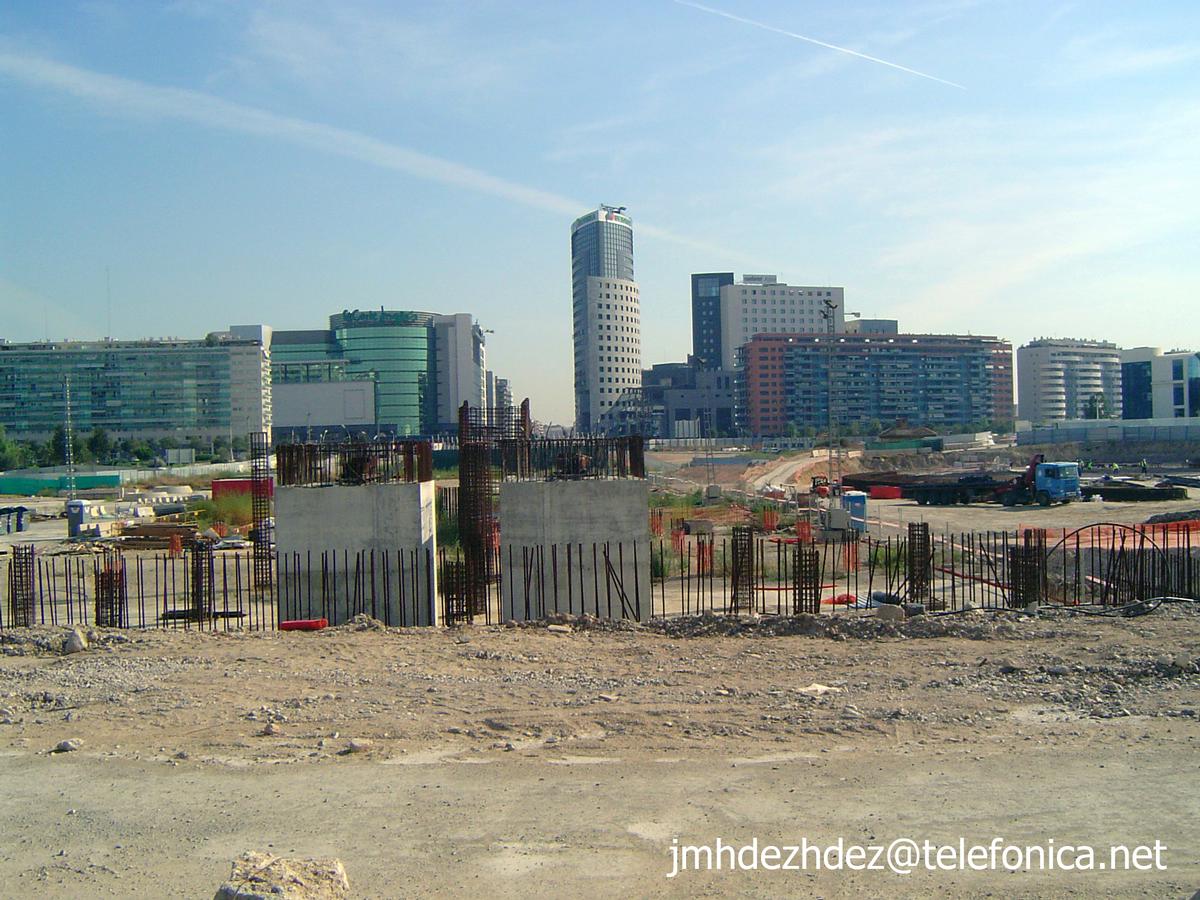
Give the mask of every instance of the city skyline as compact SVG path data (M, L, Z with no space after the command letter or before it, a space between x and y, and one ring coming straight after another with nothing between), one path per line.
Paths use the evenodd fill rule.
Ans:
M689 276L706 272L774 272L791 283L845 285L849 309L903 320L910 331L998 334L1018 346L1042 334L1107 338L1123 346L1189 344L1200 330L1194 208L1200 200L1199 49L1177 36L1196 33L1200 12L1185 3L1132 11L1114 3L1089 6L952 2L830 9L773 3L628 5L609 14L477 4L455 10L363 4L267 6L189 0L157 9L118 3L8 4L0 17L0 107L9 126L0 161L8 185L0 210L0 296L7 340L198 335L225 321L259 321L294 330L337 308L469 309L489 329L489 360L546 421L572 420L565 225L600 202L628 206L637 224L643 364L684 359L691 345ZM1151 300L1157 315L1128 315Z

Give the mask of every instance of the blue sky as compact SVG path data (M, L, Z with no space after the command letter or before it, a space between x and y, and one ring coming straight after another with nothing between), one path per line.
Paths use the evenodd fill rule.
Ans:
M0 13L0 335L9 339L198 336L231 323L265 322L279 328L321 327L333 311L377 306L472 312L490 329L491 366L532 399L536 417L565 422L572 416L568 225L573 217L602 202L626 205L634 216L646 363L683 359L690 347L689 273L700 271L774 272L790 282L845 285L848 309L898 319L907 330L998 334L1019 343L1038 336L1104 337L1125 345L1200 346L1200 4L957 0L839 4L763 0L401 3L210 0L53 2L6 0ZM807 36L883 62L801 40Z

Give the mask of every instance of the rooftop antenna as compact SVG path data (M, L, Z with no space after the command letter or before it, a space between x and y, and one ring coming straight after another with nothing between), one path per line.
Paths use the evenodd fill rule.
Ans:
M113 336L112 321L111 283L110 272L110 267L106 266L106 288L107 310L107 335L110 342Z

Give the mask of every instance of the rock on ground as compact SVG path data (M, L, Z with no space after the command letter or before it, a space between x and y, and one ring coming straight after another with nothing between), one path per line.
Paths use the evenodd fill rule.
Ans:
M88 648L88 641L85 635L79 629L72 629L66 636L64 640L63 647L64 654L72 654L80 652Z
M340 859L288 859L254 851L246 851L233 864L230 877L216 892L214 900L333 900L349 897L349 882Z

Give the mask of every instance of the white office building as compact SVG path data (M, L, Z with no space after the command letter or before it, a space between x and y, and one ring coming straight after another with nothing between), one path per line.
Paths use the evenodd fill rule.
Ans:
M633 223L622 207L602 206L576 219L571 228L572 266L572 294L576 428L581 434L599 430L601 420L626 390L641 387L640 295L633 271Z
M456 430L458 420L458 411L464 401L476 408L486 406L487 388L486 345L483 330L468 313L448 314L434 314L433 319L433 331L436 378L437 416L438 430Z
M1120 351L1122 375L1123 419L1138 419L1200 418L1200 353L1188 350L1173 350L1166 353L1155 347L1140 347Z
M845 331L844 288L828 286L803 286L780 283L775 275L744 275L742 281L720 287L721 349L721 368L728 370L735 369L738 349L758 333L823 333L829 330L828 316L832 316L834 333Z
M1122 376L1120 351L1114 343L1091 340L1060 339L1039 339L1017 349L1017 372L1019 417L1034 424L1063 420L1122 418Z
M591 398L592 427L597 426L625 391L641 388L642 378L640 335L640 303L637 283L625 280L590 276L587 281L586 306L589 323L584 349L586 388Z

